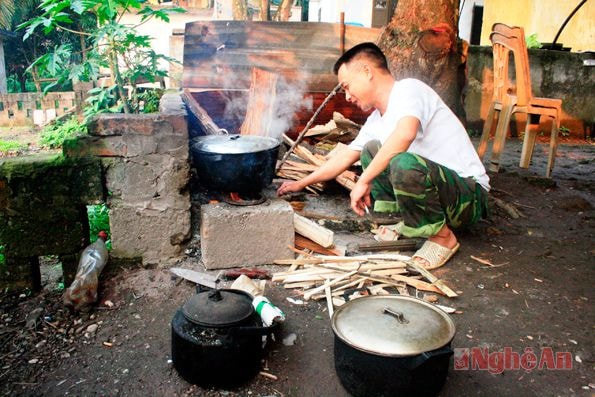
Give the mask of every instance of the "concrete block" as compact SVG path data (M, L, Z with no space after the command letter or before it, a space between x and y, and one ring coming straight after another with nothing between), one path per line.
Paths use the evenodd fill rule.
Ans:
M201 245L202 261L207 269L214 269L271 264L276 259L286 259L293 258L294 254L288 247L294 244L293 208L284 200L274 199L262 204L251 206L235 206L224 203L209 204L201 206Z
M190 204L188 199L188 208L184 209L160 208L141 208L121 203L112 205L110 209L110 227L113 251L109 254L116 258L142 258L142 265L167 264L179 258L183 254L182 245L189 237L191 229L190 216Z
M127 157L129 158L152 154L168 154L177 158L184 159L188 158L188 136L168 135L164 135L149 136L139 135L118 135L101 137L91 136L86 136L70 139L65 141L63 147L63 151L66 156L73 157L95 156L102 157Z
M89 134L93 136L105 136L136 135L152 136L161 134L170 135L187 136L186 117L181 111L173 114L163 114L158 113L146 114L134 114L130 115L118 114L102 114L94 117L89 124Z
M117 158L106 162L106 183L108 191L112 192L112 197L130 204L146 202L157 198L164 199L171 199L171 208L188 208L188 196L181 197L181 192L185 191L189 181L190 175L188 162L169 155L155 155L141 156L133 161Z

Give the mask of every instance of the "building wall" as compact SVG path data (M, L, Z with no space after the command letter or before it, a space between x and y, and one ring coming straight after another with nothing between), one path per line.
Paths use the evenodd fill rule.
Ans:
M498 22L523 27L527 36L536 33L538 41L543 43L552 42L561 26L579 2L578 0L486 0L484 6L484 14L481 41L481 45L490 45L489 36L492 24ZM575 52L595 50L595 2L589 1L584 4L570 20L556 42L563 43L565 47L571 47L571 51Z
M0 94L0 126L21 126L37 124L40 125L71 110L82 102L82 93L78 92L71 91L67 92L52 92L45 95L38 93L20 93Z
M472 21L473 17L473 10L474 6L483 6L484 0L468 1L461 1L462 3L460 9L459 23L458 25L459 33L459 37L464 40L468 42L470 41Z

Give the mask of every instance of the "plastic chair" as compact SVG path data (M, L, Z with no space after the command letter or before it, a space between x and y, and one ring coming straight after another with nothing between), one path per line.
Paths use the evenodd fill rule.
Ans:
M509 27L500 23L493 25L493 31L490 37L493 49L494 93L482 134L478 150L479 157L483 158L487 147L489 136L493 127L494 116L499 112L489 169L498 172L500 155L504 147L508 127L513 113L527 113L527 120L519 167L528 168L534 148L537 131L530 129L533 115L553 117L546 177L550 177L554 164L558 141L558 137L562 100L558 99L534 97L532 93L528 56L523 29L519 27ZM515 84L509 83L509 55L512 51L514 59L515 77Z

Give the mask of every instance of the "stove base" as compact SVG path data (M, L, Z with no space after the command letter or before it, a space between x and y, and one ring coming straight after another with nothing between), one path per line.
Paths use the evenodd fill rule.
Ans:
M288 247L294 244L293 208L286 201L278 199L272 199L262 204L246 206L236 206L225 203L206 204L201 206L201 225L200 229L202 260L207 270L272 264L273 260L294 258L294 254Z

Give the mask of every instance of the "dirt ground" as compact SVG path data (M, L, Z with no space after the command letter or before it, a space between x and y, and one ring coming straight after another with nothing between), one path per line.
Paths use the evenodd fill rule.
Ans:
M491 353L509 349L522 355L532 349L539 359L544 351L571 352L571 369L514 369L496 373L485 370L454 370L452 362L442 396L478 395L489 396L519 395L526 396L592 396L595 392L594 318L593 305L594 255L594 145L586 144L561 146L552 180L542 179L547 147L541 144L536 148L535 163L528 171L517 168L521 143L512 141L507 143L501 173L491 175L492 196L514 205L524 216L515 220L500 207L492 205L490 217L459 236L462 248L447 265L433 272L461 295L457 299L439 298L439 303L457 309L458 313L452 314L457 330L452 346L456 348L488 348ZM276 376L276 380L260 375L241 387L229 390L205 389L189 384L179 377L171 362L170 321L175 312L194 292L193 284L171 276L167 268L110 269L101 280L100 303L89 313L71 314L62 305L55 279L48 278L43 292L35 294L2 294L0 304L0 394L9 396L108 395L203 396L347 396L335 373L333 358L333 335L325 302L310 302L304 305L291 304L286 298L300 296L268 281L266 295L287 313L287 320L267 344L263 371ZM332 211L348 215L347 193L337 189L318 198L306 195L306 208L311 211ZM201 269L199 242L196 234L186 251L187 257L175 266ZM337 232L338 241L372 241L370 232ZM264 266L269 271L282 270L281 266ZM471 256L490 262L493 266L478 262Z

